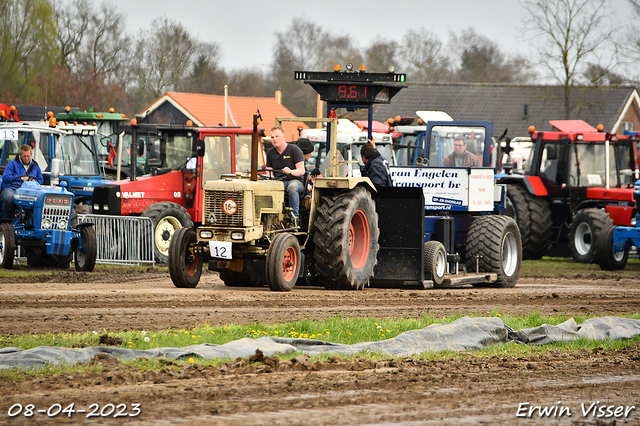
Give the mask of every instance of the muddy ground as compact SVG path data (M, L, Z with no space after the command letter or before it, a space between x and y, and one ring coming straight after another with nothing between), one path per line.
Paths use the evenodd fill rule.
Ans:
M234 362L220 367L187 366L182 368L170 365L160 373L141 372L109 358L94 360L106 366L100 373L73 373L19 381L0 380L0 424L98 423L119 425L125 420L114 414L135 414L139 403L140 414L128 418L141 424L288 425L396 424L419 425L444 424L640 424L640 344L617 351L550 352L540 356L483 358L470 355L451 361L420 361L409 358L381 361L332 359L316 363L303 356L293 361L264 358ZM462 313L487 314L495 310L519 316L530 312L611 315L640 312L640 277L607 274L563 277L523 277L514 289L455 289L441 290L373 289L357 292L341 292L312 287L295 288L290 293L275 293L265 289L226 288L214 273L206 273L196 289L175 289L165 268L102 270L92 274L69 272L24 278L20 284L9 278L0 278L0 320L2 335L137 329L191 328L197 325L259 322L268 323L302 319L317 319L333 315L414 318L430 312L438 316ZM57 411L55 404L67 405L87 412L55 417L37 411L30 417L16 413L19 405L35 404L35 409ZM534 405L550 410L552 415L540 417L539 408L526 417ZM96 403L104 415L86 418ZM593 404L604 406L601 417L593 413Z

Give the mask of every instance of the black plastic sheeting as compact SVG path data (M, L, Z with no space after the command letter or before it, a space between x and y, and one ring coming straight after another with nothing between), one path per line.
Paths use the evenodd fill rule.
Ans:
M14 347L0 349L0 369L15 368L33 368L66 363L88 362L98 354L105 353L123 360L130 360L139 357L153 358L184 359L195 357L206 359L230 359L253 356L258 348L267 356L296 352L301 352L311 355L324 353L339 355L347 355L361 353L379 353L386 356L411 356L425 352L473 350L510 342L539 345L582 338L594 340L627 339L640 335L640 320L615 317L591 318L579 325L572 318L559 325L543 325L538 327L516 331L505 325L499 317L475 318L463 317L449 324L435 324L421 329L408 331L387 340L347 345L309 339L266 337L255 339L246 338L220 345L202 344L179 348L170 347L145 350L138 350L109 347L95 347L76 349L44 346L26 350Z

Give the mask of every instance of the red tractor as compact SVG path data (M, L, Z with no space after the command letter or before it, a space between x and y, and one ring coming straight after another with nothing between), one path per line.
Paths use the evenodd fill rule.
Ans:
M144 162L138 162L145 174L139 177L135 161L131 161L131 169L128 178L96 187L93 193L92 204L92 214L127 216L136 215L151 218L153 222L155 262L167 263L169 244L173 233L179 228L203 222L203 182L220 179L222 175L249 171L251 167L251 158L250 154L252 129L233 127L202 127L163 125L136 124L132 121L131 129L125 129L125 133L131 131L132 138L130 158L143 158ZM264 157L260 154L258 167L264 166Z
M602 230L612 224L630 226L637 214L634 202L633 184L638 178L637 141L631 137L605 133L597 130L581 120L559 120L550 122L556 131L536 131L530 128L533 145L526 169L520 173L510 171L497 177L499 183L507 184L507 213L516 219L521 232L524 258L538 259L546 254L571 255L576 262L593 263L597 237Z

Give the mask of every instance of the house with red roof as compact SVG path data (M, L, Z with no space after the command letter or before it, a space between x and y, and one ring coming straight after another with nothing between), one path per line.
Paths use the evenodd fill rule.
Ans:
M186 124L187 120L191 120L195 126L233 126L251 128L253 124L253 114L259 109L263 121L258 125L268 133L271 127L275 125L275 117L296 117L283 105L278 92L274 98L262 97L227 96L217 95L177 92L170 92L165 93L141 112L139 122L143 123L164 124ZM283 122L283 128L288 141L298 140L298 126L309 128L304 122Z

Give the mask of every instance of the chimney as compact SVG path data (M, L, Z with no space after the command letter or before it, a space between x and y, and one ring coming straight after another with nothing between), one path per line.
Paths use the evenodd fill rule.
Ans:
M282 105L282 92L279 90L278 89L275 93L275 99L278 104Z

